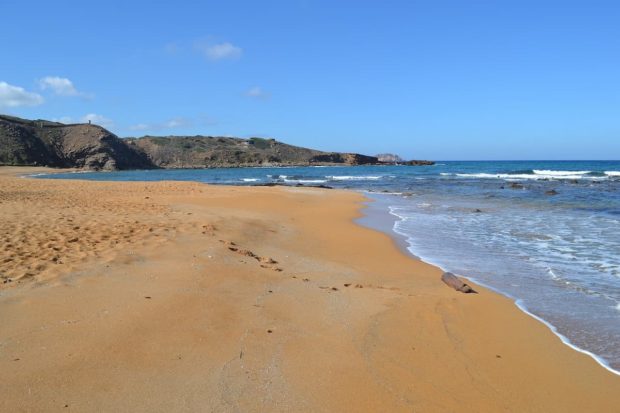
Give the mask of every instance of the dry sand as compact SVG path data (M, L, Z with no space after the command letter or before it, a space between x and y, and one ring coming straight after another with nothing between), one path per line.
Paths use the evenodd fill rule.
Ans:
M27 169L0 168L0 339L0 412L110 412L414 412L612 412L620 407L620 379L588 358L564 345L544 325L520 312L510 300L475 285L480 294L460 294L442 284L439 269L403 255L388 236L352 223L360 213L363 196L351 192L296 188L218 187L178 182L136 183L35 180L11 176Z

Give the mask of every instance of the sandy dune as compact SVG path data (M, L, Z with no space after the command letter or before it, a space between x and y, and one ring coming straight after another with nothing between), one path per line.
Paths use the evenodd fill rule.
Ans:
M116 183L22 179L14 177L15 168L0 168L0 411L153 412L302 412L470 412L612 412L620 406L620 378L564 345L545 326L520 312L510 301L475 285L478 294L461 294L441 283L439 269L404 256L387 236L353 224L363 200L361 194L313 189L213 187L194 183Z

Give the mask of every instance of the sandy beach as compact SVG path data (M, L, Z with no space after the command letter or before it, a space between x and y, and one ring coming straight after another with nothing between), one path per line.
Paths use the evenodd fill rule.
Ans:
M1 167L0 172L0 395L1 412L196 412L612 412L620 406L620 378L597 364L593 359L566 346L546 326L520 311L511 300L476 285L477 294L460 294L440 282L441 270L404 254L387 235L355 224L366 200L360 193L309 188L212 186L185 182L105 182L33 179L16 176L46 169Z

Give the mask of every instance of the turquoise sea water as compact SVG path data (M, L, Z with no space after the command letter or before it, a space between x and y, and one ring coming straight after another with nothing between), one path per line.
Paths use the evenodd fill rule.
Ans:
M520 162L439 162L434 166L415 167L397 166L211 169L203 170L165 170L67 174L45 176L56 179L72 178L102 180L186 180L220 184L251 185L275 182L286 184L322 185L364 191L377 200L370 208L394 217L386 231L398 233L407 240L408 248L414 255L448 270L473 279L513 298L521 308L545 322L573 347L589 352L609 368L620 371L620 161L526 161Z

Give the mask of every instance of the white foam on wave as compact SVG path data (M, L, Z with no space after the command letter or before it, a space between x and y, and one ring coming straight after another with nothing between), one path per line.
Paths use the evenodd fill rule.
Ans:
M345 181L349 180L353 181L372 180L378 180L382 178L383 178L383 176L365 175L367 176L362 175L360 176L326 176L328 179L336 181Z
M559 280L560 278L559 276L555 274L551 268L548 268L547 271L551 278L555 280Z
M505 296L514 301L515 305L524 313L545 325L554 334L560 339L562 343L568 346L578 352L589 356L604 368L613 374L620 376L620 371L613 369L605 359L587 350L581 348L572 343L569 339L558 331L556 327L547 321L529 311L522 300L515 297L503 291L493 287L472 277L467 276L460 274L455 274L466 279L474 283L497 293ZM392 231L404 237L409 245L407 249L414 257L432 265L437 267L444 272L448 270L439 264L420 255L414 248L414 241L410 234L400 229L400 223L411 219L396 210L398 209L389 205L389 213L399 219L394 222ZM615 308L620 312L620 302Z
M393 207L394 206L390 206L388 207L390 215L391 214L399 219L394 223L396 229L398 223L401 221L407 221L411 219L411 218L405 215L400 214L397 212L397 208ZM407 234L396 231L399 235L402 235L406 237L410 237Z
M55 175L70 174L78 174L99 173L110 173L115 171L105 171L107 170L99 171L95 172L91 170L75 170L77 171L62 172L58 173L52 172L36 173L23 175L19 176L22 178L33 177L51 176Z
M259 178L243 178L242 180L245 182L256 182L260 180Z
M470 174L462 173L456 173L452 175L467 178L494 179L501 179L510 181L521 180L541 180L545 179L550 180L578 180L582 179L595 180L606 179L603 177L587 176L588 171L574 171L570 174L567 173L570 171L544 171L540 170L533 174L512 174L500 173L496 174L484 173L474 173Z
M326 180L316 179L284 179L284 182L291 183L323 183L327 182Z
M402 196L403 194L403 192L385 192L383 191L379 192L371 190L363 190L362 192L375 195L391 195Z
M605 171L605 175L609 176L613 176L616 177L616 176L620 177L620 171Z
M592 171L566 171L544 170L533 170L534 174L538 175L553 176L565 176L584 175L589 173Z
M518 299L514 302L518 308L526 314L547 326L556 336L558 336L563 343L571 348L576 351L589 356L594 359L597 363L610 372L616 375L620 376L620 372L612 368L605 359L587 350L581 348L573 344L567 337L562 334L558 332L557 328L553 325L540 317L530 312L524 304L522 300Z

